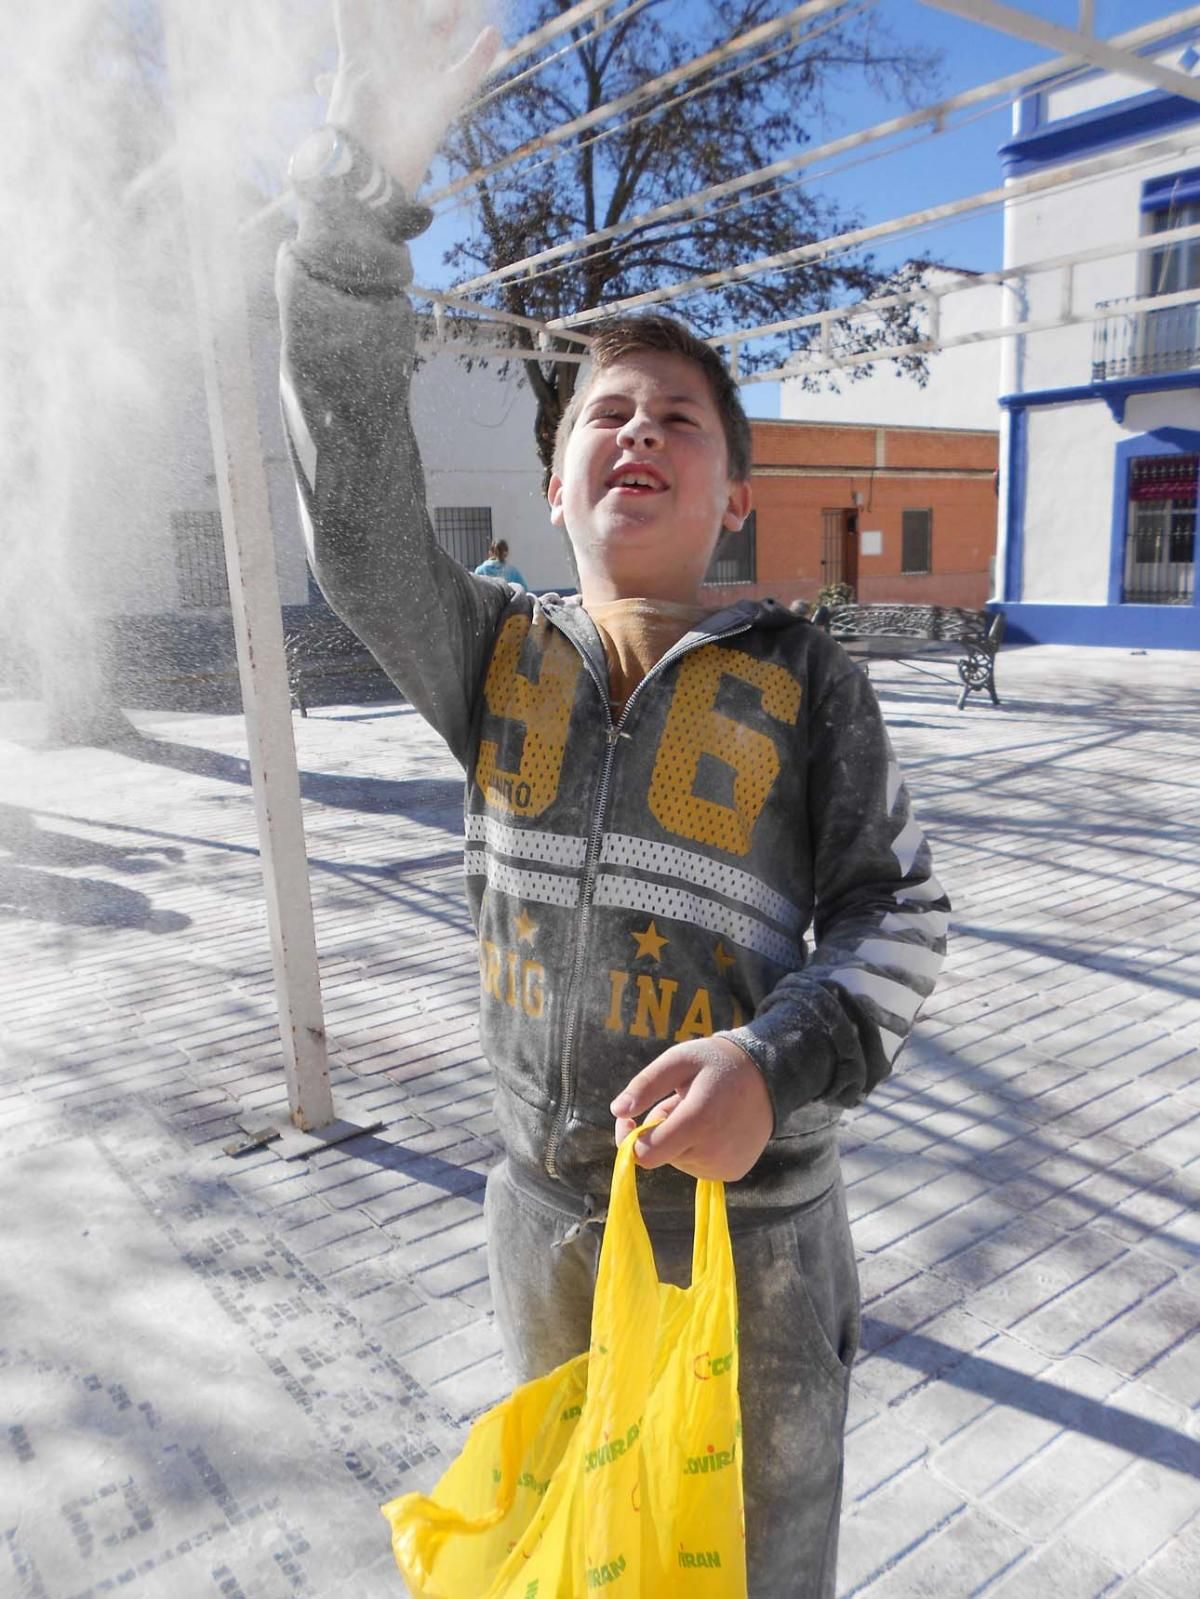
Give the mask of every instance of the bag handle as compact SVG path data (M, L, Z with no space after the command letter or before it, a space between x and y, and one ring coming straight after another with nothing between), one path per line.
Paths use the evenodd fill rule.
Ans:
M633 1270L657 1280L653 1251L638 1199L634 1147L639 1137L659 1122L652 1119L634 1128L623 1140L615 1160L608 1211L597 1274L597 1301L609 1302L618 1252L622 1257L622 1273ZM691 1286L706 1278L731 1249L724 1194L724 1183L709 1179L696 1179Z

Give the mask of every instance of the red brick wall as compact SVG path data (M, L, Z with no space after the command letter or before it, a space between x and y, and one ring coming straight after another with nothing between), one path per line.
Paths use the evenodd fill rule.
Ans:
M839 508L855 511L855 493L863 498L857 509L859 529L882 533L883 554L863 556L859 540L857 597L865 601L896 600L981 607L991 594L989 566L995 552L997 504L993 478L999 458L996 433L759 422L752 423L754 438L754 501L757 511L757 583L705 590L715 601L771 595L786 604L798 598L813 601L823 582L823 510ZM901 573L901 515L907 508L932 510L932 570L927 576Z

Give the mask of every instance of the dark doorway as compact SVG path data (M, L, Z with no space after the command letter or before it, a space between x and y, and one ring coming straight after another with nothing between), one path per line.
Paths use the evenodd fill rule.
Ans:
M853 509L833 508L822 511L822 556L821 560L822 586L828 586L841 583L856 591L858 578L858 511Z

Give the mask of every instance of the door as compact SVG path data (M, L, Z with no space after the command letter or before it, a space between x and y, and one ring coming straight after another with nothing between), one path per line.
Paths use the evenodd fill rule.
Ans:
M858 578L858 511L841 508L831 508L822 511L822 557L821 561L822 587L842 583L856 591Z

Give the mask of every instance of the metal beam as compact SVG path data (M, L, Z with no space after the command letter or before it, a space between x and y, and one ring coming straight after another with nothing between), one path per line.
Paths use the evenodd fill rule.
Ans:
M547 364L584 364L591 358L586 351L563 352L529 348L516 345L507 346L466 343L454 343L449 337L445 340L419 340L418 351L424 355L447 354L466 358L475 357L506 360L535 361Z
M422 299L439 306L463 310L479 317L482 321L526 329L541 335L547 333L546 324L536 319L501 310L466 297L460 292L431 289L411 284L407 291L411 297ZM588 348L593 342L593 336L564 330L553 335Z
M956 274L935 285L922 285L903 291L775 322L734 329L705 339L711 346L735 349L748 342L808 327L824 327L873 315L883 311L967 291L981 286L998 285L1059 270L1069 274L1078 266L1127 255L1144 253L1200 239L1200 222L1161 232L1128 238L1116 244L1095 247L988 272Z
M1076 313L1069 324L1065 324L1059 317L1014 323L997 328L970 332L942 340L937 348L944 349L1056 330L1066 325L1087 324L1103 320L1116 315L1133 315L1187 305L1200 305L1200 289L1190 289L1164 296L1144 296L1123 302L1118 306L1105 305ZM810 362L798 363L752 374L742 379L743 385L801 377L821 372L871 364L908 355L932 353L930 340L917 340L909 343L842 357L833 356Z
M558 17L518 39L514 44L498 54L492 65L491 71L492 75L503 70L514 62L532 54L564 33L582 24L598 12L603 13L615 0L580 0L580 2Z
M977 86L937 102L827 142L733 179L695 192L618 223L546 249L459 284L458 293L471 293L518 276L529 276L535 268L651 225L692 214L699 208L811 167L817 162L929 124L936 126L957 111L1014 95L1027 86L1044 80L1049 69L1069 67L1075 62L1041 63ZM1200 26L1200 5L1193 5L1166 22L1159 21L1121 35L1113 42L1126 49L1153 43L1186 25Z
M295 1128L313 1130L334 1122L312 908L269 504L258 423L242 257L238 240L232 166L214 154L212 119L205 116L198 87L200 57L189 0L171 0L163 9L168 65L177 122L177 153L196 299L197 319L227 563L290 1115Z
M557 333L568 327L578 328L612 315L745 281L768 273L788 270L868 243L946 221L981 210L1064 188L1071 184L1129 166L1131 149L1127 148L1044 172L1037 172L965 198L920 210L885 222L869 225L730 268L688 279L549 322L547 327ZM1195 151L1194 134L1137 145L1140 160L1172 159Z
M1109 71L1140 79L1166 91L1200 103L1200 84L1184 74L1098 38L1094 34L1076 31L1048 22L995 0L920 0L927 7L956 16L1081 59Z
M807 0L785 14L733 38L669 71L647 81L630 91L529 141L495 161L472 170L449 184L422 197L425 204L434 205L534 154L566 142L577 134L610 120L639 104L660 97L662 92L722 61L754 49L804 22L835 11L845 5L845 0Z

